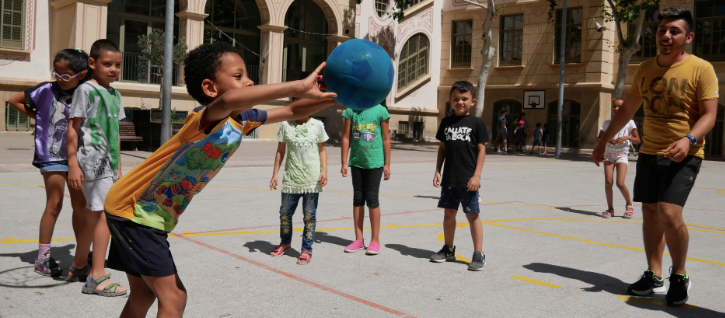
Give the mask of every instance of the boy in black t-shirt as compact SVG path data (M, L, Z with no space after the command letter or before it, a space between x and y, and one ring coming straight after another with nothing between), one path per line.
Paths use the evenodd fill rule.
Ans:
M481 173L485 157L485 144L489 139L486 126L482 119L470 114L469 110L475 102L473 85L466 81L460 81L453 84L451 89L449 102L455 111L455 115L443 119L437 133L436 138L441 142L439 147L437 164L434 180L434 187L442 187L438 208L445 208L444 225L445 246L430 258L431 262L455 261L456 257L455 250L453 243L456 226L456 216L458 208L461 204L470 224L474 247L474 253L468 270L481 270L485 264L485 256L482 252L483 227L479 216L480 211L478 203ZM440 172L445 161L445 167L443 177Z

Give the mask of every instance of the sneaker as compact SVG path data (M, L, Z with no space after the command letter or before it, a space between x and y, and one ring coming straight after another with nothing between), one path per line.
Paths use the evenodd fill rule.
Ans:
M380 249L381 248L379 243L377 242L372 241L367 248L366 253L366 255L376 255L379 253Z
M454 261L456 260L455 253L455 245L452 250L451 248L450 248L446 245L444 245L439 252L435 254L430 257L430 261L433 262L439 263L449 261Z
M666 297L666 302L671 305L681 305L688 301L688 292L692 285L689 279L689 275L673 274L669 278L670 285Z
M356 240L353 242L345 248L345 252L349 253L353 253L365 248L365 246L363 242L358 240Z
M61 271L56 261L51 257L45 259L39 260L36 259L34 266L35 272L42 275L47 276L53 277L61 275Z
M661 294L666 292L667 290L664 284L664 279L656 277L652 271L648 269L640 278L638 281L632 284L627 287L627 291L629 294L642 296L647 295L654 293Z
M474 252L471 263L469 264L468 269L469 270L474 271L478 271L482 270L485 265L485 255L481 252Z

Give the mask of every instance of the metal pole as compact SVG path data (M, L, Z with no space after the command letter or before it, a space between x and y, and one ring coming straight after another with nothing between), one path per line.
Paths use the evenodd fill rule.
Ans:
M166 0L165 32L164 45L163 75L162 108L161 135L160 133L161 144L167 143L171 136L171 92L172 84L173 62L173 52L174 0Z
M563 0L562 20L560 56L560 67L559 90L557 113L557 130L556 151L555 158L560 160L562 141L562 129L563 113L564 91L565 69L566 36L567 12L567 0Z

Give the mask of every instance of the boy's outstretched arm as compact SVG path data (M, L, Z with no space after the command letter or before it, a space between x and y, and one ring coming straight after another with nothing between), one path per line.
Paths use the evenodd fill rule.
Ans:
M83 118L76 117L69 119L69 123L66 135L67 141L66 140L67 147L68 165L69 169L68 176L68 186L79 191L82 187L84 180L84 176L79 166L77 158L78 136L78 131L79 131L81 122Z
M295 120L309 116L338 103L336 101L329 99L301 99L283 107L278 107L267 111L267 119L264 124L275 123L290 120Z
M327 183L327 156L325 142L320 142L322 143L318 143L318 149L320 158L321 168L321 172L318 182L319 180L320 187L324 187Z
M254 106L274 99L288 97L300 97L321 100L330 100L338 95L334 93L325 93L320 90L317 82L320 71L325 67L325 61L320 66L305 79L291 82L244 87L228 91L212 102L204 113L203 121L205 126L219 121L230 116L231 113L245 111L250 109Z
M284 157L286 149L286 144L282 142L279 142L278 145L277 151L275 157L273 174L272 178L270 182L270 190L276 190L277 188L278 178L278 174L281 164L282 161Z
M381 127L383 140L384 154L384 180L389 180L391 174L390 169L391 147L389 135L389 118L381 123Z
M477 152L478 150L476 167L474 173L474 174L471 178L468 183L468 191L477 191L480 187L480 181L482 169L484 163L486 152L484 143L478 143L477 146Z
M433 184L436 187L441 187L440 182L441 184L441 171L443 163L445 159L445 153L446 151L445 142L440 142L439 150L438 151L436 169Z
M26 106L27 100L26 94L23 92L18 92L9 99L8 102L11 106L27 117L34 118L36 117L36 113Z
M343 134L341 144L341 171L342 177L347 177L348 167L348 155L350 144L350 138L351 122L348 118L344 118L344 123Z

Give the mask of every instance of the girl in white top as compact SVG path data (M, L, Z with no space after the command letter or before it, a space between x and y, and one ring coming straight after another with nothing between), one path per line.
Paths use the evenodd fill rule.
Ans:
M635 122L630 119L630 122L616 134L614 138L607 143L604 158L605 186L605 190L608 207L606 211L602 213L602 217L608 218L614 216L613 199L613 177L615 166L617 173L617 180L616 184L626 201L626 210L622 218L631 218L634 211L629 191L625 183L625 178L627 173L629 149L632 144L640 144L640 139ZM616 113L625 100L621 98L615 98L612 102L612 115ZM598 139L600 139L610 124L610 120L603 122Z

